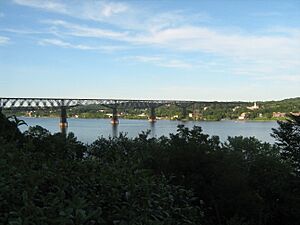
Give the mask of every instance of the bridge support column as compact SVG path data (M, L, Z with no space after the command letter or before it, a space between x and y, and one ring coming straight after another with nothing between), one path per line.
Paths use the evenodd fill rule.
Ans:
M117 112L117 107L114 107L112 108L113 110L111 122L114 126L115 125L119 124L119 122Z
M68 126L67 117L67 111L65 106L61 106L61 110L60 121L60 125L59 123L61 130L65 130Z
M151 123L156 122L156 120L155 107L150 107L150 113L149 120Z
M189 119L187 117L187 108L188 107L184 106L182 108L182 115L181 120L185 121L185 120Z
M188 113L187 108L195 104L193 103L183 103L179 104L175 104L182 109L182 115L180 119L180 120L185 121L186 121L190 118L188 118Z
M192 111L193 109L192 116L192 117L195 122L196 118L195 107L195 104L193 104L193 108Z

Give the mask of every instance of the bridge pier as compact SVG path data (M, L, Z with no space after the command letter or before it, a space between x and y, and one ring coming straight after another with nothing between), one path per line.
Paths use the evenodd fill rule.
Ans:
M192 105L194 105L194 103L184 103L180 104L175 104L182 109L182 115L180 119L182 121L187 121L189 119L188 116L187 108L191 106Z
M182 109L182 115L181 120L184 121L188 120L187 115L187 106L183 106Z
M150 115L148 119L148 120L152 123L156 122L156 119L155 108L156 107L152 106L150 108Z
M193 108L192 111L193 109L192 116L192 117L195 122L196 118L195 107L195 104L193 104Z
M67 115L67 111L65 106L61 106L61 112L60 119L60 123L59 125L62 131L65 130L66 130L67 126L68 128Z
M117 111L117 107L116 106L111 109L113 110L111 122L114 126L115 125L119 124L119 123Z

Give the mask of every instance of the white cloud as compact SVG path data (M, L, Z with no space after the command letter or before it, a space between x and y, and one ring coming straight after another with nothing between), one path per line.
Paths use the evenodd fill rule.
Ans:
M140 7L136 7L122 1L96 1L92 0L76 1L76 4L67 4L68 1L65 2L61 0L12 0L17 4L24 6L35 8L60 14L62 14L77 18L96 21L114 25L118 27L122 27L124 29L151 30L155 30L168 27L173 27L194 21L199 22L211 20L210 19L209 15L203 12L189 14L191 13L180 10L164 12L163 13L153 11Z
M275 81L280 82L284 81L287 82L300 83L300 74L283 74L283 73L279 75L273 74L275 75L265 76L256 77L257 80L262 80Z
M132 37L132 41L142 44L155 44L162 47L179 50L194 52L201 52L212 53L226 56L243 58L245 59L258 57L263 58L271 56L273 58L282 58L288 56L299 56L300 47L299 36L289 36L289 37L261 35L245 35L234 33L223 33L214 29L203 27L188 26L190 27L182 27L166 29L146 34L139 35L135 37Z
M132 56L128 57L124 57L123 59L128 60L133 60L141 62L158 62L162 60L162 58L158 56Z
M103 38L119 39L123 38L128 34L124 32L117 32L109 30L97 28L93 28L85 26L75 24L60 20L48 20L43 22L55 26L59 28L64 28L60 30L57 31L59 32L74 36L84 37Z
M294 29L293 33L287 33L284 35L273 35L269 34L259 35L253 35L220 31L208 27L192 26L188 26L171 28L137 31L134 32L130 31L121 32L75 24L59 20L46 21L46 23L57 27L59 32L74 36L98 38L106 38L126 42L133 45L142 46L162 47L173 51L201 53L206 53L213 54L225 57L237 58L245 60L270 58L272 60L295 58L299 57L300 47L300 29Z
M101 14L107 17L109 17L115 14L122 13L120 12L125 12L128 8L125 4L119 3L115 3L111 2L109 3L108 3L104 5L103 6L102 11L101 9Z
M279 80L285 78L290 81L298 79L296 74L300 74L299 68L300 56L300 27L273 27L258 31L244 30L234 30L224 27L220 29L202 24L212 19L205 12L197 14L192 13L188 15L186 11L179 10L175 11L162 11L155 12L141 8L136 8L132 5L122 2L96 1L89 0L85 1L80 1L76 4L68 4L60 0L13 0L17 4L37 8L78 18L101 22L96 26L88 26L81 23L77 24L59 20L49 20L43 22L49 25L49 29L59 37L64 39L67 35L76 37L78 43L86 43L87 38L106 39L111 43L117 42L130 48L136 47L147 52L148 49L156 52L155 54L165 54L165 57L147 56L136 56L132 59L138 62L148 63L158 66L173 68L200 68L194 63L183 59L193 57L212 57L216 64L202 65L206 70L215 71L225 71L233 75L245 76L257 79L262 78L275 78ZM89 46L85 44L74 44L56 39L49 38L40 43L55 45L66 48L73 48L85 50L100 48L97 46ZM258 12L255 16L283 16L278 12ZM219 62L223 60L229 63L230 69ZM115 25L104 29L108 24ZM170 53L171 57L166 56Z
M175 11L166 11L168 12L155 13L155 15L149 16L149 14L145 20L146 21L141 21L139 22L143 24L144 29L151 32L155 32L161 30L169 28L173 28L185 25L186 24L190 24L195 22L199 23L201 22L205 22L211 20L211 19L208 14L204 13L205 12L195 14L191 14L187 12L181 10L177 10Z
M52 25L58 33L73 36L85 38L98 38L121 42L128 46L134 47L156 49L156 51L171 51L181 58L186 54L201 55L206 54L214 56L215 62L219 59L225 59L231 64L232 68L228 71L236 75L249 76L254 77L279 75L279 73L290 75L295 73L294 69L299 72L300 50L300 29L289 29L284 33L285 29L280 29L280 33L273 34L270 30L264 34L250 35L245 33L229 31L220 31L209 27L193 26L187 26L171 28L163 28L147 30L126 31L122 32L75 24L59 20L53 20L51 21L45 21L45 23ZM157 58L142 56L134 57L135 61L152 63L153 65L172 68L196 68L195 64L172 58ZM208 66L211 71L226 71L217 61L217 65L212 65Z
M177 68L182 68L186 69L194 67L194 65L190 63L186 62L182 60L176 59L168 59L171 57L152 56L132 56L128 57L124 57L123 60L133 61L137 62L150 63L154 65L162 67Z
M47 11L63 14L78 18L95 20L98 21L102 21L111 17L122 13L128 11L128 6L124 3L116 2L96 1L88 0L75 2L77 4L73 4L74 2L67 4L60 0L12 0L17 4L24 6L41 9Z
M61 41L63 40L55 39L44 39L38 42L40 43L38 44L43 45L53 45L66 48L71 48L85 50L91 50L92 48L88 46L84 45L74 45L67 42Z
M25 6L36 8L38 8L49 11L61 13L68 13L66 5L60 2L51 0L13 0L14 2L14 3Z
M249 15L256 17L271 17L278 16L282 16L282 13L275 11L271 11L273 12L258 12L252 13Z
M93 46L77 44L74 44L57 39L43 39L39 41L38 44L43 45L51 45L65 48L69 48L83 50L98 50L106 52L110 52L118 50L123 50L127 48L123 46L111 46L107 45L99 46Z
M0 45L5 45L9 43L10 39L10 38L2 36L0 36Z
M120 41L134 46L138 46L142 48L146 47L163 48L181 54L189 53L198 54L212 54L216 57L223 57L228 58L238 65L245 62L252 62L250 71L254 68L261 70L261 64L268 59L268 67L274 71L283 66L290 69L296 66L294 62L300 60L299 51L300 53L300 30L294 29L293 32L286 32L285 35L270 35L272 34L251 35L239 33L226 32L222 32L212 28L195 26L169 28L151 31L131 32L119 32L88 27L80 25L71 24L63 21L52 21L50 24L63 27L65 32L70 35L83 37L106 38ZM190 65L169 60L169 63L164 63L165 66L172 67L190 67ZM273 71L259 71L270 73Z
M5 29L0 29L0 31L1 31L17 34L27 35L40 34L52 34L52 32L46 31L41 31L26 29L19 29L7 28L3 28Z

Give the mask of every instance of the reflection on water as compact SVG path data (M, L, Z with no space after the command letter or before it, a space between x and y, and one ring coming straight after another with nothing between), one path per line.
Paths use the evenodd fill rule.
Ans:
M68 128L65 126L60 126L60 132L65 135L67 134Z
M118 124L112 124L112 137L117 137L118 135Z
M204 133L211 135L218 135L222 141L226 140L228 136L246 136L244 137L254 136L263 141L274 143L274 139L269 134L273 131L270 129L277 127L277 123L273 121L267 122L224 121L215 122L201 121L187 121L185 122L177 121L159 120L153 123L146 120L132 120L120 119L120 123L117 125L112 125L109 119L82 119L68 118L68 128L64 132L73 132L78 139L79 140L85 143L90 143L102 136L106 138L110 136L113 137L117 136L121 132L129 137L135 137L143 131L151 130L150 137L159 137L163 135L167 136L171 133L176 133L178 124L182 124L189 128L196 126L201 126ZM39 125L49 130L51 133L60 132L59 123L59 118L29 118L21 117L29 126ZM29 128L25 126L21 126L20 128L23 132Z
M149 122L150 124L150 129L151 133L150 134L153 139L156 135L155 128L156 121L153 122Z

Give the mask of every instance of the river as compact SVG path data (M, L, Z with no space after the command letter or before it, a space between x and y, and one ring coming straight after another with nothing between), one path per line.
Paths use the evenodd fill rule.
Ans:
M73 132L78 139L79 140L85 143L91 143L99 137L101 136L105 137L114 136L121 132L126 133L128 137L135 137L143 131L151 130L150 137L159 137L163 135L167 136L171 133L175 133L179 124L183 124L187 127L191 128L194 126L200 126L203 128L203 132L212 135L218 135L222 141L226 140L228 136L241 136L248 137L253 136L262 141L273 143L275 141L270 135L272 128L277 128L278 126L275 121L262 122L252 121L193 121L183 122L179 121L159 120L155 123L151 123L146 120L134 120L120 119L120 125L114 126L111 124L109 119L82 119L68 118L68 124L69 122L68 132ZM47 129L52 133L59 132L59 118L37 118L19 117L22 119L30 126L39 125ZM23 125L19 128L23 131L28 130L27 126Z

